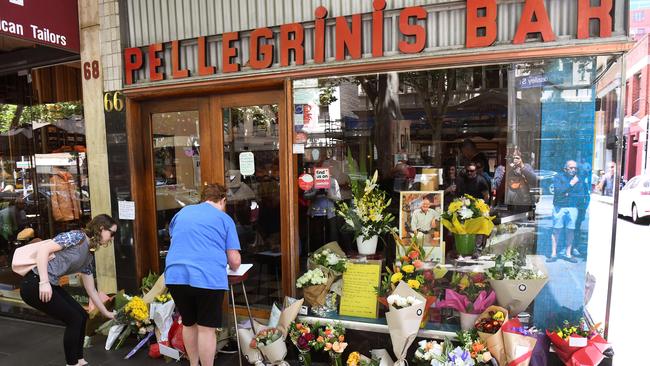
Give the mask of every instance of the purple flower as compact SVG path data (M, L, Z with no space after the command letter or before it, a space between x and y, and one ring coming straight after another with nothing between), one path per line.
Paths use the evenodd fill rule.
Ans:
M475 365L474 361L471 357L469 352L460 347L456 347L453 351L448 354L448 360L451 362L450 365L457 366L473 366Z

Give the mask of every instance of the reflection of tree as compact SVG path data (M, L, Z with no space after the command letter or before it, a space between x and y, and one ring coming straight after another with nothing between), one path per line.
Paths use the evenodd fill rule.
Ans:
M277 105L264 105L262 106L250 106L234 108L231 109L231 120L233 126L242 125L249 119L252 120L253 126L256 129L263 130L268 136L272 131L272 126L277 124L277 117L278 109ZM227 129L226 133L229 133L229 126L223 126Z
M385 74L381 74L377 76L361 76L357 78L364 91L373 107L375 118L373 129L374 141L381 141L382 145L377 147L378 163L378 170L384 174L389 174L393 166L393 153L397 150L396 145L398 141L394 136L396 131L393 127L396 120L404 119L403 118L399 103L399 75L395 72Z
M457 73L455 69L448 70L436 70L401 73L402 81L406 86L413 88L420 104L424 110L427 122L431 128L432 133L433 159L433 165L441 165L441 141L443 125L443 120L449 106L455 89L456 83Z

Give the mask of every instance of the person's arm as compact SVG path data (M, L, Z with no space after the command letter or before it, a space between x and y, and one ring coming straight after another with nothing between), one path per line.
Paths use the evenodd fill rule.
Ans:
M231 270L236 271L239 267L241 264L241 256L239 250L232 249L228 249L230 250L227 250L227 254L228 266L229 264Z
M63 249L62 246L53 241L47 241L39 245L36 256L36 265L39 275L39 298L42 302L46 303L50 301L52 296L52 291L47 268L50 255Z
M109 312L101 300L99 295L96 289L95 284L94 278L92 274L88 274L82 273L81 276L83 285L90 299L96 307L103 315L109 319L114 319L114 312Z
M525 164L522 169L522 173L525 177L529 185L530 186L535 185L537 181L537 176L531 166L527 164Z
M559 196L563 195L567 193L571 187L568 181L557 176L554 180L554 193Z

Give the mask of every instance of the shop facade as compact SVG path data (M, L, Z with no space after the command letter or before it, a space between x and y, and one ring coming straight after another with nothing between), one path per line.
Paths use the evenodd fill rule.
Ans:
M624 69L623 53L629 48L625 1L602 1L598 7L587 1L421 1L415 6L395 1L304 2L287 0L216 5L208 0L165 7L155 2L133 1L120 5L122 55L119 63L123 88L105 91L108 151L113 213L121 222L115 249L117 283L119 288L133 288L149 271L162 272L169 243L168 225L173 215L185 205L197 203L201 185L218 181L228 188L228 212L236 221L244 262L254 264L246 288L256 316L268 317L272 303L302 295L295 282L306 270L308 254L335 240L351 260L360 260L354 235L344 230L345 222L337 213L343 203L350 203L354 186L378 173L378 188L386 192L399 236L406 239L415 229L411 213L426 198L438 209L446 209L456 193L453 173L468 170L468 162L479 163L479 172L490 188L479 190L501 221L485 245L496 254L510 248L547 260L549 282L528 309L536 326L545 327L588 314L598 321L607 321L611 254L614 243L616 190L609 196L599 190L597 172L611 162L621 163L620 148L610 137L623 135L618 119L625 90L617 84ZM425 231L440 264L454 265L454 239L438 224ZM557 177L574 168L582 190L559 216ZM380 329L386 320L342 316L334 310L310 316L341 320L358 329ZM441 312L426 327L430 335L446 336L458 326L453 313ZM386 235L371 258L387 266L395 261L396 251L392 237ZM515 155L533 172L534 180L510 184ZM607 86L600 85L606 73L616 75ZM598 97L602 88L609 88L608 99Z

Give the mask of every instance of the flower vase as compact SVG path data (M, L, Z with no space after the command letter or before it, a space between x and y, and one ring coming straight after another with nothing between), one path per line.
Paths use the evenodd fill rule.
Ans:
M474 254L475 249L476 245L476 234L454 234L455 243L456 251L461 255L465 255L465 256Z
M424 329L426 325L429 321L429 313L433 304L435 304L437 297L435 296L426 296L426 299L424 311L421 323L420 324L420 328Z
M343 366L342 355L342 353L339 353L330 351L329 353L330 359L330 365L333 366Z
M470 330L474 328L474 325L480 314L475 314L460 312L460 322L461 330L466 331Z
M298 349L299 353L298 358L300 365L305 366L311 366L312 364L312 360L310 351Z
M360 255L374 255L376 252L378 237L376 234L367 240L364 240L362 236L358 236L356 239L357 243L358 251Z

